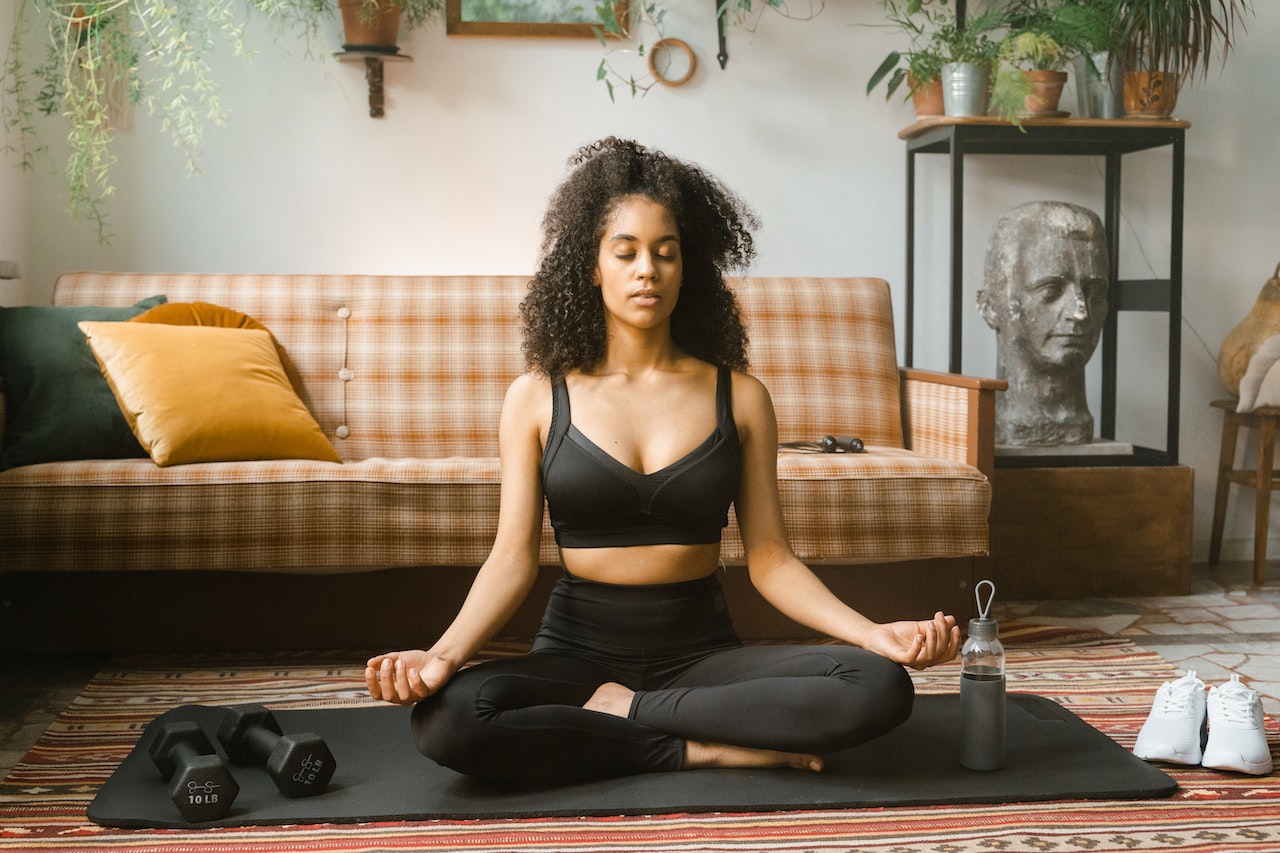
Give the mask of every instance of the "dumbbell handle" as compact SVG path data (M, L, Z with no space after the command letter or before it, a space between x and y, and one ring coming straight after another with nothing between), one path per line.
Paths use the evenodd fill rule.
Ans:
M266 759L280 742L282 735L264 727L258 726L250 729L245 733L245 742L251 753L262 760Z
M174 769L174 773L179 768L185 765L190 765L197 758L210 753L202 753L197 750L188 743L176 743L172 748L171 752L172 758L171 765Z

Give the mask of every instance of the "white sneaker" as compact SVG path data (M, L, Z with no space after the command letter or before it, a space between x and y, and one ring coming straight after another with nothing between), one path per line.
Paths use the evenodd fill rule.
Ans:
M1174 681L1164 683L1157 691L1152 708L1138 736L1133 749L1134 755L1145 760L1194 765L1201 763L1202 749L1205 742L1206 708L1205 684L1197 678L1194 670L1189 670L1185 676Z
M1203 752L1202 763L1205 768L1228 770L1255 775L1271 774L1273 764L1263 722L1263 710L1257 692L1242 684L1238 675L1233 674L1228 683L1210 689L1207 701L1209 737Z

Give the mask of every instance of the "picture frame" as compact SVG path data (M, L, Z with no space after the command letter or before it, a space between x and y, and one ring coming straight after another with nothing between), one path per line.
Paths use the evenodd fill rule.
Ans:
M446 34L453 35L519 36L585 38L596 38L599 21L595 14L595 3L583 0L488 0L482 3L477 0L446 0ZM626 20L627 0L615 0L614 5L619 21Z

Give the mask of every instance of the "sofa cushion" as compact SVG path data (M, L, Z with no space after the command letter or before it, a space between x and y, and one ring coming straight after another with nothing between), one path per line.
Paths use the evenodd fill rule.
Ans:
M158 466L204 462L261 459L313 459L340 463L340 458L296 394L285 374L270 334L264 330L158 324L84 322L80 324L135 435Z
M0 517L7 519L8 535L0 540L0 564L17 571L67 571L102 565L126 570L167 568L305 572L335 572L403 566L478 566L487 558L497 530L501 462L495 457L377 458L338 466L305 460L192 464L161 469L145 460L69 462L17 469L0 475ZM863 454L783 453L778 473L786 522L796 553L807 562L873 562L985 553L991 484L976 469L896 448L871 447ZM721 548L726 563L741 563L744 549L733 514ZM559 563L556 547L545 512L539 559L546 566Z
M76 306L72 307L21 307L0 309L0 376L4 376L6 422L0 468L74 459L140 457L146 454L133 435L78 326L78 321L123 321L165 301L165 296L154 296L127 307Z
M989 539L988 522L991 500L991 483L978 469L959 461L948 460L900 448L868 444L863 454L782 451L778 460L778 480L786 527L794 551L808 562L833 561L847 563L986 554ZM721 554L726 561L736 562L744 556L736 524L731 524Z
M171 569L321 573L409 566L479 566L491 550L497 525L501 462L496 458L379 458L338 465L307 460L206 463L160 468L145 459L56 463L19 469L0 475L0 507L9 527L0 541L0 564L11 571L73 571L108 566L118 570ZM539 559L549 566L559 561L546 513Z

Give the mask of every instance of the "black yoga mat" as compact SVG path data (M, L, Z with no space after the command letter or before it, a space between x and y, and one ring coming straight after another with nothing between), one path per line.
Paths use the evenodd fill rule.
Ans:
M284 732L315 732L325 738L337 761L337 770L325 794L290 800L280 794L261 767L232 767L241 791L228 815L210 826L357 822L407 819L659 814L716 811L747 812L985 802L997 803L1073 799L1125 799L1164 797L1173 794L1177 783L1051 700L1027 694L1008 695L1008 762L1002 771L976 772L959 767L957 756L958 695L919 695L909 721L881 738L828 757L822 774L788 769L747 770L703 770L643 775L554 788L515 788L477 781L444 769L418 753L410 740L407 708L384 707L280 711L274 713ZM222 712L215 707L186 705L164 713L147 728L137 746L105 784L87 810L90 821L113 827L186 827L170 798L147 750L160 722L196 720L214 741Z

